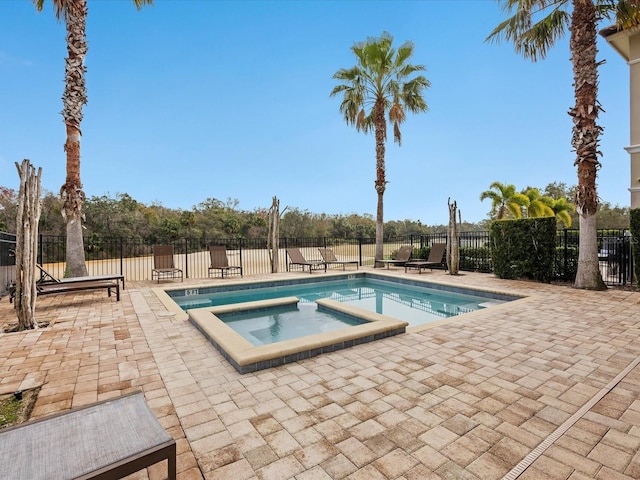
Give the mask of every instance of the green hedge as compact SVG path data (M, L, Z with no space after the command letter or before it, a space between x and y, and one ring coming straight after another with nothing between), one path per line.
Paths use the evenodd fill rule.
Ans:
M556 236L556 217L546 217L544 218L493 221L490 228L491 256L495 275L504 279L515 279L522 278L545 282L550 282L553 277L553 263L555 254Z
M554 278L557 280L566 280L573 281L577 273L579 250L577 246L570 246L564 247L560 246L555 248L555 255L553 265ZM565 255L566 257L566 263L565 260Z
M636 279L640 279L640 213L640 209L630 209L630 229L632 236L631 240L632 244L632 251L634 267L634 273Z

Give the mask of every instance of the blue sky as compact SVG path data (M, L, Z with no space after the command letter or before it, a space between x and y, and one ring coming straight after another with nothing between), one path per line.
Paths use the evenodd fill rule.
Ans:
M456 200L464 221L476 222L486 218L491 206L478 197L494 181L543 188L552 181L576 184L570 117L566 113L574 103L568 37L559 42L544 61L533 63L516 54L509 43L484 43L485 38L504 17L497 3L491 0L359 1L253 1L159 0L138 12L129 0L88 0L87 102L82 125L81 176L87 197L127 193L140 202L187 210L209 198L238 200L240 209L268 208L274 195L282 204L315 213L376 215L374 138L346 125L339 111L339 98L330 98L336 70L356 64L350 48L355 43L388 31L398 45L408 40L415 44L414 63L425 65L432 85L425 94L430 111L408 117L402 128L403 146L388 142L386 160L388 184L384 199L385 220L419 220L428 226L448 222L447 198ZM65 131L61 116L66 48L64 24L56 21L50 0L39 14L30 0L1 0L0 13L0 185L17 189L19 181L15 163L27 158L42 170L42 188L57 193L65 178ZM629 145L629 66L601 39L600 100L606 112L600 115L602 163L598 184L600 198L615 205L629 206L629 158L623 147Z

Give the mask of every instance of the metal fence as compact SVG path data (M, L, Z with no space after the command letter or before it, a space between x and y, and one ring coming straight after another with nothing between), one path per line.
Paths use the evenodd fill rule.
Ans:
M106 237L85 239L85 257L89 275L122 274L129 281L151 280L153 266L153 245L173 245L175 267L182 269L186 278L209 278L210 259L208 247L212 245L225 245L230 265L242 265L245 275L267 274L271 272L271 258L264 239L200 239L188 238L150 242L125 238ZM278 271L287 271L289 267L285 248L299 248L307 260L320 259L318 248L332 248L340 260L356 260L360 266L373 266L375 258L375 238L284 238L280 239L279 262ZM599 259L603 278L608 285L628 285L635 284L631 251L631 235L627 229L598 231ZM489 236L489 231L460 232L460 271L492 272ZM572 281L577 270L579 235L578 229L558 231L556 252L554 263L554 279ZM66 247L66 238L62 237L40 235L38 261L53 277L64 278ZM402 245L413 245L413 258L427 258L432 243L447 242L446 232L437 234L405 236L385 239L384 254L387 259ZM0 232L0 292L6 291L7 286L15 280L15 261L13 254L16 239L15 235Z
M14 254L16 239L16 235L8 233L0 232L0 293L4 292L10 284L15 281L15 258Z

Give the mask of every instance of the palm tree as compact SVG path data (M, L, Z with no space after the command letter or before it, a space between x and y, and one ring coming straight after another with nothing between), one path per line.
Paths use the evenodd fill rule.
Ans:
M85 79L86 68L84 62L87 50L86 35L87 0L52 0L55 13L57 19L64 18L67 32L66 38L68 55L65 68L65 89L63 95L63 109L62 113L66 127L66 141L64 147L66 154L66 179L59 192L64 203L63 213L66 223L66 276L83 276L87 274L85 262L82 228L83 213L82 208L85 197L80 176L80 143L81 131L80 127L83 117L82 109L87 102ZM145 4L152 4L154 0L132 0L138 10ZM42 11L45 0L33 0L38 11Z
M575 211L574 205L568 202L566 198L560 198L556 199L552 199L551 207L557 220L564 224L564 228L570 228L572 223L571 215L570 214Z
M516 187L513 185L506 185L496 181L491 184L490 189L481 193L480 200L490 199L492 203L492 207L491 216L498 221L506 218L515 218L517 219L522 217L522 208L528 206L529 200L526 195L516 192Z
M530 218L544 217L551 216L556 216L552 208L553 198L542 196L537 188L528 188L524 193L529 200L527 207L527 216Z
M575 105L568 111L573 120L572 146L576 154L575 164L578 172L578 184L575 197L575 206L579 217L580 231L578 268L574 284L576 288L601 290L606 288L599 269L597 246L596 215L598 204L596 185L597 172L600 166L598 144L602 128L596 122L601 107L597 99L598 78L597 45L597 22L604 18L615 18L618 25L623 28L639 25L639 8L635 0L503 0L503 10L512 16L499 24L486 39L490 41L498 41L502 38L513 42L516 52L533 61L544 59L548 51L558 39L563 37L567 28L570 32L570 48L573 71Z
M351 68L338 70L334 75L334 79L344 82L333 89L330 96L343 94L340 111L348 125L355 125L357 130L365 133L374 132L376 147L376 170L375 189L377 193L376 237L375 260L383 260L383 196L387 185L385 165L385 144L387 137L387 116L394 129L394 141L401 145L400 124L406 119L406 112L419 113L429 110L422 93L431 85L424 75L409 76L426 69L423 65L416 65L409 63L413 54L414 46L412 42L405 42L396 50L392 47L393 37L386 31L378 38L368 38L366 42L356 43L351 49L357 60L357 65Z

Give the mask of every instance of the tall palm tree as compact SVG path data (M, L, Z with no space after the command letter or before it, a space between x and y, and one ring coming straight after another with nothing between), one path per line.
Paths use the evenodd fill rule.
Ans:
M80 176L80 150L81 124L83 117L82 109L87 102L85 79L86 68L84 62L87 51L86 34L87 0L52 0L55 13L57 19L64 18L67 32L66 38L68 55L65 68L65 87L63 95L63 109L62 113L66 127L66 141L64 147L66 154L66 179L60 190L60 195L64 202L63 215L66 222L66 276L83 276L87 274L84 251L82 228L83 213L82 208L85 197ZM132 0L138 10L145 4L152 4L154 0ZM33 0L38 11L42 11L45 0Z
M570 48L573 71L575 105L568 111L573 120L572 145L576 155L575 163L578 173L578 184L575 197L575 207L579 216L580 236L578 268L574 284L576 288L601 290L606 288L599 269L597 246L596 217L598 202L596 179L599 166L599 138L602 128L596 122L601 107L597 99L598 78L597 43L597 25L599 20L615 18L618 25L623 28L637 25L639 8L635 0L502 0L503 10L512 16L500 23L486 39L490 41L498 41L503 38L514 43L516 52L533 61L544 59L548 51L558 39L563 37L567 28L570 32Z
M387 116L394 129L394 141L401 145L401 135L400 126L406 118L407 111L415 114L429 110L422 93L431 85L424 75L409 76L426 69L423 65L416 65L409 63L413 55L414 45L410 42L404 42L396 51L392 46L393 38L388 32L383 32L380 38L368 38L366 42L356 43L351 49L357 60L355 67L339 69L332 78L343 82L332 90L330 96L342 94L340 109L348 125L355 125L357 130L365 133L374 132L376 147L376 170L375 189L377 193L376 238L375 260L383 260L383 196L386 188L385 147L387 136Z
M529 206L529 200L526 195L516 192L516 187L512 184L507 185L496 181L491 184L490 189L481 193L480 200L490 199L492 203L492 217L497 220L501 220L507 218L515 218L517 219L522 217L522 208Z

